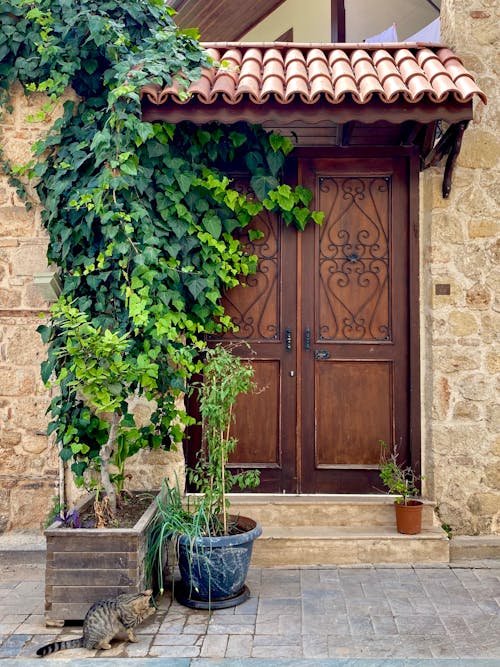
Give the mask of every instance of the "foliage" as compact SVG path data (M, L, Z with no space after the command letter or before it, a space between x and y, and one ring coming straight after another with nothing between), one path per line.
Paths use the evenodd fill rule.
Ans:
M416 485L421 478L417 476L411 466L404 466L399 462L397 449L396 445L391 452L386 442L380 441L381 453L380 478L388 489L389 493L398 495L396 502L406 505L412 497L419 495L419 489Z
M63 528L79 528L94 527L91 522L82 521L78 511L76 509L68 510L65 505L61 504L60 499L56 496L53 500L53 507L44 525L47 528L55 522L59 523Z
M171 489L165 484L157 499L158 511L150 537L147 560L149 573L155 575L163 592L163 555L166 542L181 535L187 536L192 550L198 548L195 538L228 535L235 528L228 515L230 503L227 493L234 488L245 489L259 485L259 471L255 470L233 473L226 467L229 456L237 447L237 439L229 434L235 419L234 408L239 395L256 389L253 380L254 371L249 362L233 354L222 344L206 350L202 381L197 386L205 445L198 454L198 459L193 469L188 469L188 477L200 495L190 497L188 504L184 503L178 488Z
M63 341L56 349L55 356L67 358L67 364L59 367L55 382L81 394L84 402L96 416L111 413L110 426L106 440L100 441L99 462L102 487L105 489L112 513L116 512L116 494L110 473L111 456L115 454L113 461L120 469L120 479L117 486L123 481L123 460L136 451L140 437L132 415L128 413L127 401L139 385L148 396L157 397L158 366L150 362L145 364L133 363L128 354L131 345L129 333L121 334L109 329L104 330L91 324L87 315L61 298L52 311L57 327L57 336ZM82 461L88 461L89 446L80 441L77 434L71 434L71 439L66 447ZM152 426L144 430L150 431Z
M54 121L46 137L34 145L34 160L28 165L2 165L25 198L25 179L32 179L43 207L42 221L49 235L48 260L59 266L63 293L49 324L38 327L43 341L49 345L47 359L41 366L45 383L55 373L61 392L51 402L49 432L56 434L64 460L73 459L72 469L79 481L88 465L100 465L102 444L109 440L110 425L91 410L76 389L82 384L77 359L81 352L60 316L69 303L97 344L123 346L119 362L125 369L125 383L116 382L110 365L109 396L100 384L98 401L119 404L128 436L119 435L114 454L122 477L124 460L140 446L167 447L181 439L175 396L186 389L186 381L200 366L198 356L207 335L233 326L220 303L222 293L256 270L256 257L249 256L236 234L264 209L278 212L286 222L302 230L309 220L320 223L323 215L309 210L312 195L307 189L282 183L282 167L292 145L289 139L240 123L231 126L153 123L141 119L141 87L146 83L178 85L183 96L190 82L200 77L201 67L214 66L192 31L178 30L163 0L0 0L0 103L8 113L10 86L18 79L27 93L44 92L50 101L33 120L49 118L68 85L79 97L65 100L62 115ZM156 395L157 405L150 429L135 429L122 404L125 386L134 394ZM256 198L252 199L241 193L225 172L245 169Z
M188 476L200 494L205 513L210 519L209 535L228 534L228 525L227 512L230 504L227 494L234 487L241 489L256 487L259 483L259 472L254 469L233 474L226 466L230 455L236 448L237 439L229 434L235 419L234 408L239 395L256 390L253 380L254 371L249 362L233 354L224 346L218 345L207 350L203 370L203 380L199 386L199 402L205 445L198 453L198 459L194 469L189 471Z

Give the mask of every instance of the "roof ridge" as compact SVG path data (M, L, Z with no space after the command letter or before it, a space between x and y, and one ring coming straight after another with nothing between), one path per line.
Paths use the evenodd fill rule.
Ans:
M440 42L381 42L377 43L357 42L276 42L269 41L257 42L227 41L203 42L202 40L201 45L205 48L237 48L248 49L253 48L300 49L308 49L319 48L325 50L329 50L340 49L344 50L363 49L370 51L382 48L389 50L404 48L449 48L447 44Z

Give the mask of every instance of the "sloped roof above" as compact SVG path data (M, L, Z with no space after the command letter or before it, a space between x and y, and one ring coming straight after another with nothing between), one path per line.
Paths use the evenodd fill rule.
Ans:
M163 89L153 84L145 86L142 92L148 102L154 105L174 104L183 105L196 102L207 106L221 101L224 105L236 106L244 102L259 106L271 102L278 105L302 104L314 105L320 102L335 105L348 101L357 105L367 105L373 100L388 105L398 102L415 105L421 102L433 104L468 104L476 94L486 104L486 97L458 57L447 47L440 45L402 43L398 44L365 44L205 43L205 47L213 59L222 66L203 71L201 78L190 86L191 97L182 100L176 85Z

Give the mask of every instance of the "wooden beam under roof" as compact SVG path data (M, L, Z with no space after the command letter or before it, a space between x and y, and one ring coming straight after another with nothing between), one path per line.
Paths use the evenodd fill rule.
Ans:
M178 12L173 21L182 28L198 28L202 41L232 41L239 40L251 29L259 23L281 5L286 0L258 0L258 2L235 2L235 0L170 0L166 3L172 7Z

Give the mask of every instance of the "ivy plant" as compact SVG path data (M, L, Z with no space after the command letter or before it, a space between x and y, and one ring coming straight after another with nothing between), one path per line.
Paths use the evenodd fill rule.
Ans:
M31 178L43 207L42 222L49 235L48 260L59 267L63 293L49 323L38 328L49 349L41 369L45 383L55 376L60 392L51 402L49 432L56 434L62 458L72 461L72 469L79 481L88 465L104 463L100 446L109 441L111 424L100 418L96 403L90 410L78 365L84 339L76 345L78 331L93 335L97 346L113 341L126 368L123 384L115 382L111 364L107 366L109 393L120 384L115 396L124 425L112 451L123 472L123 460L141 446L169 447L181 439L176 398L199 365L199 352L205 345L206 336L233 327L221 304L221 295L257 269L256 257L248 255L236 234L264 209L280 214L284 221L302 230L309 221L320 223L323 215L309 210L312 195L306 188L288 186L282 179L284 162L293 146L289 139L241 122L234 125L148 122L141 119L141 86L153 82L165 87L176 83L187 97L190 82L199 78L203 67L217 67L200 45L195 31L180 31L172 17L173 11L159 0L0 0L0 102L3 114L10 112L10 92L13 82L20 81L26 93L43 92L48 102L33 120L45 117L69 87L79 98L65 101L62 115L55 120L46 136L33 146L33 160L27 165L10 165L2 156L2 166L25 199L24 183ZM123 400L124 391L156 399L150 427L137 430ZM256 197L252 200L239 191L229 176L234 169L245 169Z

